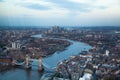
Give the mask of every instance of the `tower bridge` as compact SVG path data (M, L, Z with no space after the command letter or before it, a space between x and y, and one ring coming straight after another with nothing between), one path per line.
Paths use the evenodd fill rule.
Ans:
M25 68L25 69L29 69L32 68L37 67L38 71L43 71L44 70L49 71L53 71L55 69L51 69L45 62L44 63L41 56L39 59L31 59L29 55L26 55L26 57L25 61L21 62L16 61L18 60L13 59L12 65L15 66L21 66Z

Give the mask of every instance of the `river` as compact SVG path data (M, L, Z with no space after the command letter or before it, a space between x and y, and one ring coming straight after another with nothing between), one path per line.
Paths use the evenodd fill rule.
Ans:
M58 51L53 54L52 55L47 57L43 59L43 64L47 69L46 68L45 72L41 73L39 73L37 69L38 69L37 63L38 65L38 60L34 59L31 60L34 62L31 64L35 66L32 66L32 69L27 71L23 69L17 68L12 69L2 72L0 72L0 80L40 80L44 79L44 77L52 75L54 73L54 69L59 61L61 61L65 59L68 59L70 56L79 54L82 50L86 49L87 50L91 49L91 46L81 42L76 41L68 40L69 41L72 43L71 45L67 47L64 51ZM34 35L31 37L38 38L42 38L42 36L40 35ZM59 39L57 38L50 38L53 39Z

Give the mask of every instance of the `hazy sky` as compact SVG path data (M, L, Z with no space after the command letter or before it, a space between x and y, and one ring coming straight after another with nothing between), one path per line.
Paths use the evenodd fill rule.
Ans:
M79 26L120 26L120 0L0 0L0 26L51 26L55 25L64 26L74 26L72 25Z

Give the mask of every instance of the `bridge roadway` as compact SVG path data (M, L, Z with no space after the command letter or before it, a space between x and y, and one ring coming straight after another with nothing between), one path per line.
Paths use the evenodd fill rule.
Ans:
M30 59L30 62L32 69L38 69L38 67L39 63L37 59ZM47 66L47 63L43 62L42 64L45 71L55 71L55 68L51 68L48 64ZM15 64L18 66L25 66L25 61L23 62L16 62Z

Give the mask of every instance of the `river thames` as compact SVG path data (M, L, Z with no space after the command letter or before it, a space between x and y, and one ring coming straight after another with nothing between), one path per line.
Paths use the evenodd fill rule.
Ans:
M79 54L79 53L85 49L87 51L92 48L91 46L85 43L76 41L68 40L69 41L72 43L71 45L67 47L64 51L58 51L53 54L50 56L43 58L43 64L45 68L45 71L43 73L39 73L38 70L38 65L37 67L38 63L38 60L34 59L32 59L33 63L32 61L32 68L31 70L27 70L27 72L25 69L19 68L15 68L2 72L0 72L0 80L42 80L45 78L43 77L50 76L53 74L54 74L55 70L55 68L57 65L57 63L65 59L68 59L70 56ZM31 37L42 38L42 36L40 35L34 35Z

